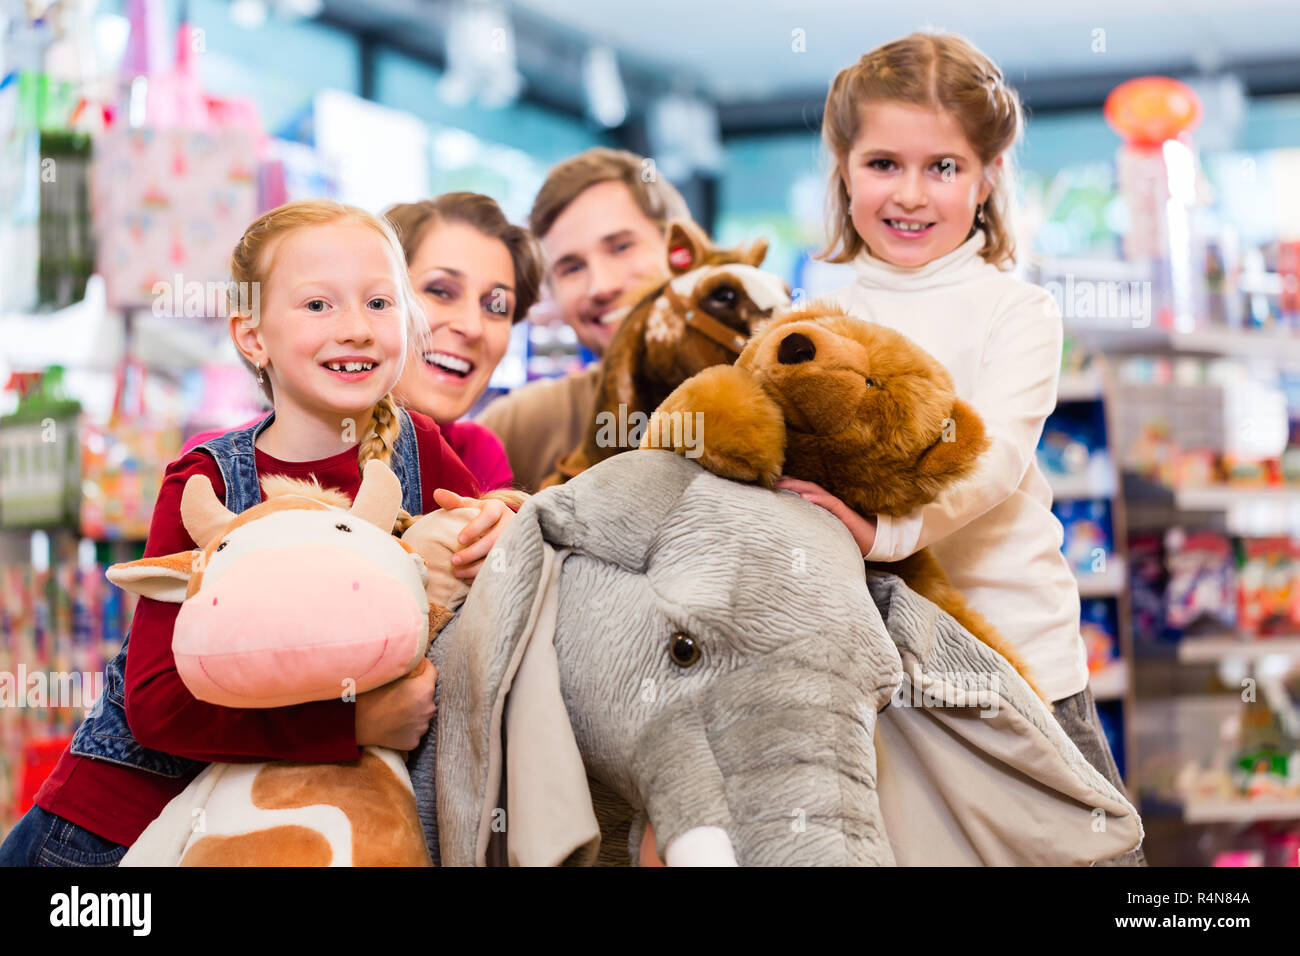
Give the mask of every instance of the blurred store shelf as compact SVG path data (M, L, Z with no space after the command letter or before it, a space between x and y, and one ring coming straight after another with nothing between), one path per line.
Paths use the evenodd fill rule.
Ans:
M1188 823L1226 823L1300 819L1300 799L1216 799L1198 798L1185 801L1182 806L1183 820Z
M1285 635L1257 638L1229 633L1185 637L1177 644L1177 659L1183 663L1211 663L1229 658L1252 660L1274 655L1300 656L1300 635Z
M1116 484L1113 471L1103 470L1099 473L1095 471L1076 475L1049 475L1048 479L1054 501L1098 499L1107 499L1115 496Z
M106 308L103 282L96 274L88 281L85 299L60 310L44 313L0 313L0 341L5 342L0 364L12 369L41 368L55 363L73 369L109 371L118 367L127 339L127 324L121 311ZM131 317L131 342L133 355L150 368L185 368L219 364L240 367L240 362L224 321L155 315L148 309L134 311Z
M1102 670L1090 675L1089 682L1094 699L1098 701L1111 700L1117 700L1123 698L1127 690L1129 670L1127 663L1122 658L1114 661Z
M1101 376L1095 371L1086 371L1061 376L1058 386L1058 404L1064 402L1094 401L1102 397L1102 383Z
M1099 322L1091 320L1070 319L1066 321L1066 329L1100 351L1116 353L1154 353L1268 358L1286 364L1300 364L1300 334L1286 330L1257 330L1203 329L1179 332L1147 326L1134 326L1132 320L1113 322Z
M1123 560L1113 554L1104 569L1097 572L1075 569L1075 574L1079 589L1080 597L1085 599L1096 597L1116 596L1124 590L1126 583L1126 577Z
M1236 505L1249 504L1272 504L1288 506L1300 506L1300 487L1256 487L1225 485L1207 485L1209 486L1179 488L1174 493L1175 504L1180 510L1195 511L1226 510Z

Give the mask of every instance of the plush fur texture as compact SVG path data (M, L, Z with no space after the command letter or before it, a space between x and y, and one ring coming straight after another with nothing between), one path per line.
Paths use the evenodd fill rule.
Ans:
M814 302L806 308L777 316L758 329L735 364L706 369L677 388L656 410L642 447L670 447L682 455L686 450L668 424L672 417L703 412L703 435L699 437L700 464L721 476L770 487L782 473L818 484L860 513L900 516L934 500L944 489L970 475L990 443L976 410L956 396L950 375L938 361L897 331L854 318L833 306ZM1051 707L1017 650L954 589L931 554L924 549L900 561L867 565L901 576L911 588L952 615L963 627L1004 656Z
M673 221L668 230L669 277L631 295L617 332L603 360L593 419L583 443L558 463L557 470L543 482L542 488L560 484L602 460L626 449L601 438L601 412L618 422L638 411L646 417L683 381L709 366L732 363L755 327L789 302L788 291L776 276L758 271L768 248L763 238L743 247L717 248L700 228L690 221ZM692 325L700 315L714 335L730 333L736 337L730 349Z
M269 499L287 495L295 495L308 498L345 510L349 510L353 502L342 492L336 489L322 487L316 479L296 479L281 475L272 475L261 478L261 484L265 499Z

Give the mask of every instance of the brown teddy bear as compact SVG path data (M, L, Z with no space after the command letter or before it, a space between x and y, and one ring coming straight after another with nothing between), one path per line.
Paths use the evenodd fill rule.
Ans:
M970 475L990 442L975 409L956 396L950 375L938 361L897 331L852 317L833 305L816 303L777 316L758 328L734 364L707 368L683 383L654 411L641 447L666 448L691 457L717 475L770 487L783 473L818 484L859 513L901 516L933 500L948 486ZM901 561L884 563L868 562L868 567L897 574L915 591L935 603L979 639L1004 656L1046 704L1051 707L1017 650L965 601L924 548ZM689 416L695 427L682 429ZM695 442L682 441L694 431Z
M759 268L769 246L764 238L735 248L716 247L699 226L688 220L672 220L667 231L667 277L633 294L619 321L619 328L603 360L593 418L582 444L561 458L540 487L558 485L619 452L635 446L652 412L677 385L708 366L734 362L756 326L790 304L789 291L780 278Z

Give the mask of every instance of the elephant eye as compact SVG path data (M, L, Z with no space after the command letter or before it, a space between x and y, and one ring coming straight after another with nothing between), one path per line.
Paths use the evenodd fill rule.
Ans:
M226 548L229 542L228 539L221 542L216 549L217 552L219 552Z
M353 530L346 524L341 522L335 525L335 529L345 532L350 532Z
M673 663L683 668L692 667L701 657L701 652L694 639L686 634L679 632L674 634L671 640L669 651Z

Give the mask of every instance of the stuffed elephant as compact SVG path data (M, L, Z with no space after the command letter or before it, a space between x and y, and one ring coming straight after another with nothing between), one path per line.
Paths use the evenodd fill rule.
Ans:
M827 512L792 494L729 481L680 456L640 449L610 459L528 501L500 538L462 608L429 649L439 675L436 723L408 763L433 861L445 865L636 864L647 821L653 824L659 855L670 865L1086 864L1125 852L1142 839L1134 807L1086 761L1028 686L1007 662L890 574L867 572L849 532Z

